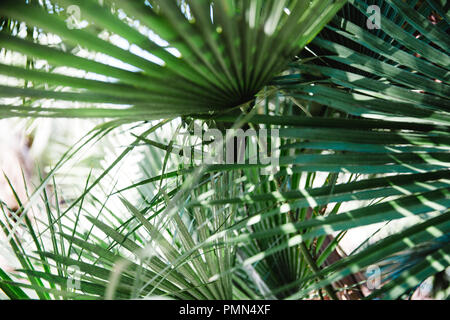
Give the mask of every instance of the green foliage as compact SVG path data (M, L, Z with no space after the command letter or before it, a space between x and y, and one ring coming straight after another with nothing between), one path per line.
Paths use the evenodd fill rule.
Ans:
M62 298L141 298L155 296L182 299L250 299L373 298L396 299L410 297L421 283L432 276L442 274L450 264L449 238L450 226L450 146L448 6L446 1L371 1L381 7L381 29L367 30L368 3L358 0L347 1L205 1L104 1L103 5L87 0L75 2L88 25L79 29L70 29L65 21L71 1L54 1L51 6L13 1L2 2L2 11L11 19L59 36L63 40L56 48L20 37L4 28L0 34L1 46L36 59L45 59L51 68L65 66L97 74L89 78L7 64L0 65L0 74L33 82L33 86L0 87L3 97L24 97L22 104L0 106L1 117L39 117L114 118L112 122L97 127L67 153L30 196L28 204L21 204L15 223L8 216L12 210L1 204L7 223L1 225L21 265L20 276L0 271L0 287L10 299L28 299L33 291L39 299ZM277 129L280 136L269 141L280 146L270 151L279 154L279 166L247 163L204 164L203 157L184 164L179 149L211 150L205 141L165 141L161 132L193 132L196 125L201 129ZM99 141L134 121L140 132L128 131L133 140L99 175L90 174L80 195L61 206L57 196L62 191L52 179L62 165L93 141ZM350 229L399 220L409 225L378 241L369 240L348 256L339 255L339 242ZM145 155L137 164L142 178L118 189L108 179L134 151ZM367 280L356 277L373 265L380 267L382 286L366 297L358 290ZM40 199L47 217L44 230L37 231L26 215ZM123 68L84 56L72 48L78 45L90 53L101 53L127 64ZM101 38L101 32L114 33L152 56L144 55ZM31 236L35 253L26 252L14 229L22 225ZM45 99L81 102L83 107L43 107ZM80 269L79 287L74 291L68 288L69 268ZM262 167L275 172L261 176ZM97 199L96 190L100 189L105 200ZM144 122L155 119L168 119L156 123ZM87 231L78 226L82 223L90 226ZM358 206L347 209L346 205L357 202ZM121 204L108 204L115 197ZM149 36L149 29L160 37ZM54 194L46 193L50 184Z

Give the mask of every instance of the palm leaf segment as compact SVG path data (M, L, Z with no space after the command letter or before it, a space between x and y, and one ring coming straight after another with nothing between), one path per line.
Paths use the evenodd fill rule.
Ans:
M78 69L101 76L108 81L100 81L98 76L91 80L48 72L30 70L8 65L0 65L0 73L41 83L68 86L72 91L58 92L46 90L0 87L1 94L7 96L17 96L132 106L131 110L97 109L73 110L43 109L38 107L32 110L24 106L2 108L2 117L29 114L33 112L46 116L109 117L119 116L137 119L151 119L165 116L208 112L236 106L251 99L273 76L283 70L292 57L310 41L346 1L262 1L258 0L238 1L225 0L217 1L198 0L194 1L108 1L102 6L96 1L85 0L81 1L56 1L50 9L18 1L2 1L2 13L9 18L24 22L60 37L62 42L57 49L4 33L0 33L0 41L4 48L20 52L30 57L47 60L52 67L63 66ZM79 11L79 19L88 21L89 25L79 30L70 23L65 12ZM116 35L126 40L127 44L121 48L98 36L101 31ZM97 59L89 59L73 53L70 49L76 46L98 54ZM111 66L111 58L117 59L122 65Z

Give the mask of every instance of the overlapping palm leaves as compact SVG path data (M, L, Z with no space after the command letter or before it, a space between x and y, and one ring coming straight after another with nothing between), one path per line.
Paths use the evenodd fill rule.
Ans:
M422 212L440 212L444 214L435 219L446 219L448 204L448 161L440 156L448 156L449 86L449 74L448 15L444 7L433 1L412 1L407 3L397 0L368 3L355 0L337 15L321 34L309 46L314 55L291 65L298 73L278 79L277 83L284 85L287 94L298 100L327 105L337 111L350 115L346 128L341 129L342 136L332 136L316 129L317 135L312 136L304 146L316 149L332 149L336 151L335 155L323 157L335 160L333 168L326 164L329 169L359 173L393 173L408 172L413 174L394 178L413 178L415 187L421 184L418 180L439 169L436 164L444 170L435 172L437 180L429 181L424 185L426 192L403 189L395 182L388 183L404 196L391 203L383 203L360 210L367 213L374 209L381 220L385 208L396 214L406 216ZM410 291L428 276L443 270L448 263L448 253L445 248L448 244L447 230L444 223L428 235L417 225L408 230L418 230L410 236L415 239L409 246L414 247L435 237L443 239L427 255L426 259L419 259L406 270L395 275L400 277L380 291L385 293L387 298L397 298ZM380 29L369 32L366 28L366 18L372 15L367 9L370 4L380 5L382 13ZM399 126L395 128L365 128L364 132L351 124L353 116L383 120L371 123ZM384 251L373 251L370 247L359 256L370 260L359 267L365 267L378 260L368 258ZM421 135L427 136L428 142L414 140ZM442 188L430 187L437 181L443 182ZM396 243L398 252L409 247ZM387 257L397 251L387 250L383 257ZM339 158L347 160L339 169ZM328 270L335 272L340 262ZM435 128L414 127L430 124ZM435 191L441 194L435 198L430 193ZM413 199L416 204L412 206L406 203ZM355 263L357 255L348 260ZM390 239L400 239L394 234ZM412 238L400 238L405 242ZM429 222L422 222L424 228Z
M78 265L84 273L81 292L90 296L139 297L156 294L182 298L305 298L325 287L327 296L335 299L338 281L371 265L396 261L408 261L388 270L385 280L391 280L371 297L399 298L409 294L426 278L445 269L449 264L448 234L449 230L449 99L448 16L444 4L437 1L373 1L382 8L381 30L366 30L367 3L351 0L315 39L316 34L343 4L330 1L273 1L191 1L187 2L155 1L140 5L130 1L106 2L154 31L169 44L161 46L152 42L115 14L90 1L77 2L87 19L96 24L81 30L68 30L56 6L52 14L39 7L7 4L7 15L61 36L65 43L108 54L139 69L135 72L106 65L7 35L1 35L5 47L34 57L47 59L50 64L70 66L112 78L112 82L84 79L3 65L2 73L39 83L62 85L82 89L77 94L30 88L4 89L11 96L132 105L128 109L101 108L40 108L35 105L2 107L2 116L116 117L127 121L195 114L210 126L221 128L237 119L236 113L225 115L216 114L248 102L257 112L259 102L266 102L265 115L246 115L246 121L256 127L278 128L281 140L280 172L272 176L259 177L259 165L216 165L198 168L193 177L184 169L145 179L129 188L145 188L156 181L164 186L151 202L138 208L124 199L124 204L132 215L131 220L114 227L94 218L89 221L111 239L95 244L82 237L64 236L85 254L83 261L56 253L40 253L60 265ZM413 225L331 265L325 263L344 232L352 228L407 217L415 220ZM155 63L97 38L95 26L113 32L157 57ZM126 261L123 251L133 252L143 264L130 261L118 272L122 277L110 292L106 289L110 274L119 261ZM37 290L41 278L62 288L68 279L43 272L24 270ZM355 200L377 200L377 204L337 214L341 203ZM4 289L14 297L23 297L5 273ZM268 81L277 91L276 95L260 93L262 100L251 101ZM149 243L132 232L145 227L151 245L160 248L148 255ZM136 140L171 152L172 147L141 137ZM322 188L314 187L316 172L328 173ZM118 245L123 249L121 257L107 249ZM348 183L337 181L341 173L351 174ZM179 233L172 244L165 239L175 230ZM297 61L291 60L314 37ZM58 1L61 8L68 8L70 2ZM329 235L339 233L337 240L330 241ZM274 79L282 70L286 73ZM277 109L268 108L274 102Z
M51 8L14 1L2 2L2 13L11 19L24 22L60 37L64 45L57 49L3 33L1 37L2 47L20 52L34 58L47 60L51 66L66 66L103 76L111 81L90 80L9 66L1 66L3 74L31 80L41 84L60 85L73 88L71 92L57 92L53 90L8 88L2 87L2 95L114 104L132 106L125 110L87 108L82 110L32 109L42 116L113 117L136 119L155 119L166 116L208 112L236 106L249 100L276 74L283 70L292 57L314 37L342 5L345 1L272 1L194 1L190 2L164 1L105 1L104 8L96 1L56 1ZM73 5L79 7L80 18L91 23L87 28L78 29L68 24L66 12ZM124 38L128 43L122 48L98 37L100 29ZM89 51L100 54L96 61L73 54L70 49L78 45ZM2 116L12 116L32 113L26 106L2 108ZM102 63L107 55L127 65L121 68ZM139 29L128 23L124 16L138 22ZM285 14L285 8L291 11L290 15Z

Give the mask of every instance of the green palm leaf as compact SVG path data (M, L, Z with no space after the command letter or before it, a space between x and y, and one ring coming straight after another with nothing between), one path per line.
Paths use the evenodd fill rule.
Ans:
M61 37L59 45L51 46L0 31L1 46L47 62L50 72L6 64L0 65L0 74L34 82L32 87L0 86L1 96L23 98L21 104L0 106L1 117L115 117L119 121L99 128L98 135L127 122L183 116L174 136L184 129L189 133L196 124L203 132L209 129L249 128L278 130L278 146L270 151L279 154L279 164L225 163L199 165L193 158L188 165L179 158L188 149L210 150L208 143L186 140L181 153L179 142L160 139L155 131L169 122L137 124L145 133L131 134L133 142L92 182L57 217L68 225L61 233L70 251L58 247L52 208L46 208L50 220L40 235L27 225L34 238L50 233L54 250L35 245L38 254L32 256L43 268L34 268L14 241L10 242L22 262L22 274L29 279L30 285L42 298L73 296L65 287L67 266L76 266L83 271L78 293L88 298L140 298L154 295L185 299L309 298L318 297L341 298L349 284L358 290L357 274L374 265L381 267L382 286L365 298L408 298L421 282L449 267L449 173L450 151L449 17L442 1L347 1L320 1L104 1L104 5L87 1L57 1L47 8L30 3L4 2L1 6L7 16ZM107 193L107 197L117 197L123 207L110 208L92 193L131 152L142 147L145 157L139 164L143 178ZM339 243L347 231L358 227L399 220L409 225L378 241L364 244L348 256L338 256ZM0 275L0 288L12 298L27 298L15 280L3 271ZM71 5L77 5L88 24L80 29L70 29L64 20ZM381 6L381 29L367 30L368 4ZM89 76L81 77L55 72L61 66L82 70ZM91 230L83 234L77 227L81 211ZM63 107L43 106L47 98L63 103ZM102 33L116 35L123 43L109 41ZM260 168L275 169L275 173L262 177ZM73 101L85 104L81 108L64 105ZM358 207L349 209L343 207L357 200ZM136 192L137 198L129 201L127 192ZM51 175L36 190L41 192Z

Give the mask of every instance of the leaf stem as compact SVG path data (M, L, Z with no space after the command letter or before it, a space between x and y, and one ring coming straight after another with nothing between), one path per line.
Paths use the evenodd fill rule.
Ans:
M303 241L300 245L300 250L308 265L319 280L322 280L321 277L317 276L318 272L320 271L315 261L314 260L304 242L303 244ZM331 300L339 300L333 289L331 285L325 285L324 288Z

